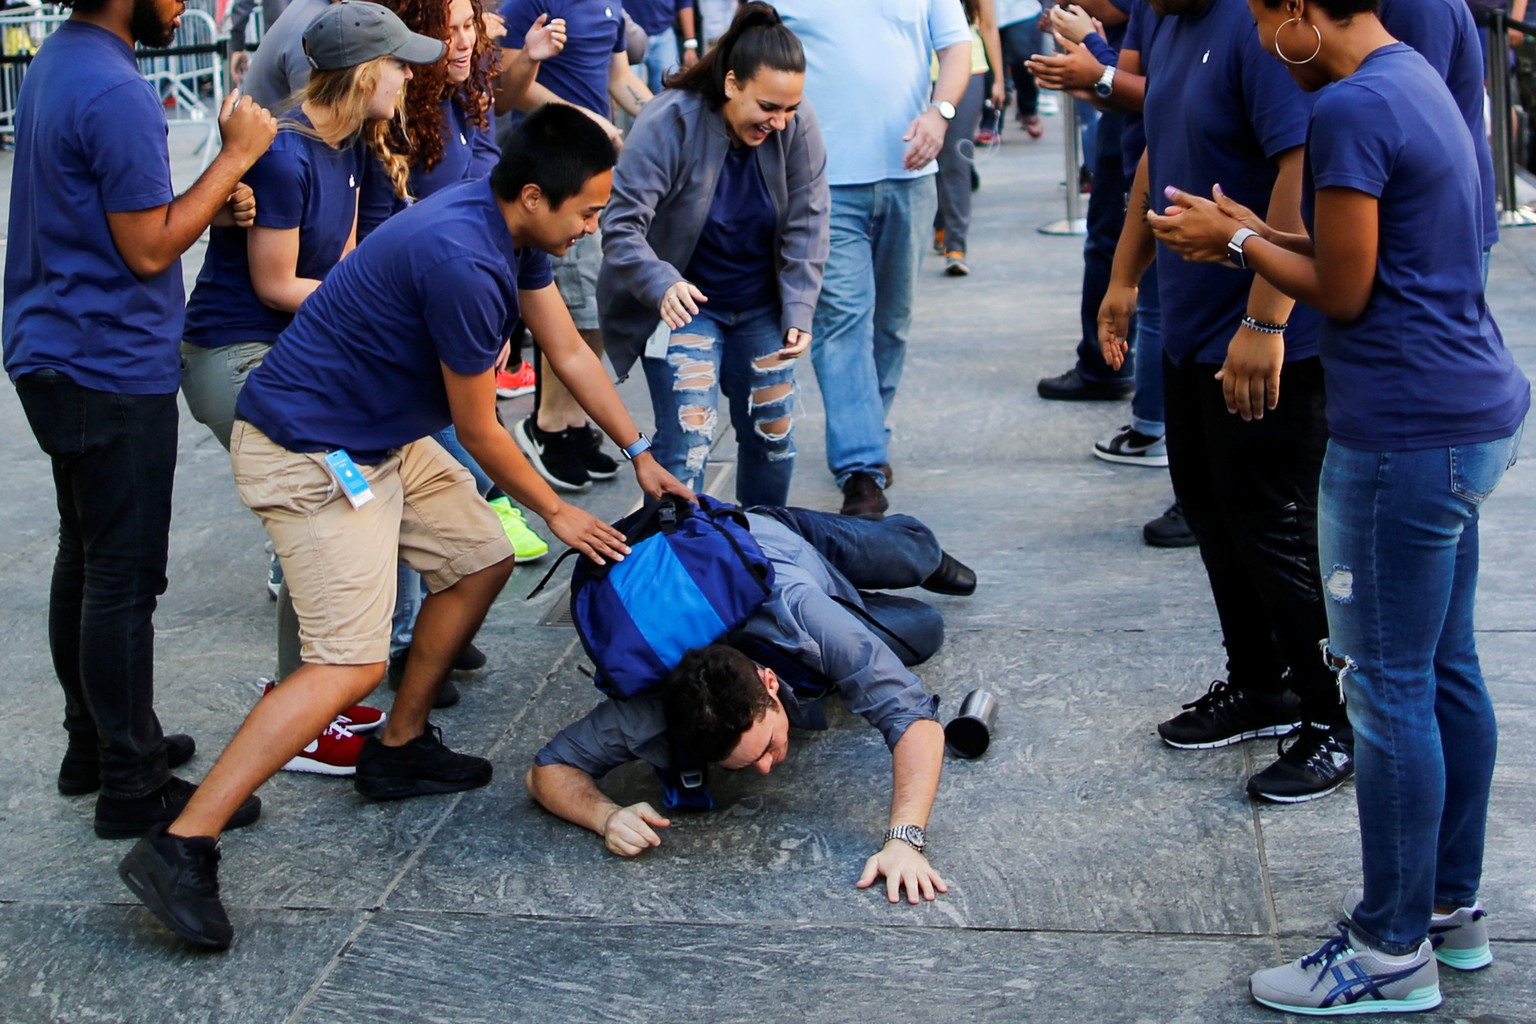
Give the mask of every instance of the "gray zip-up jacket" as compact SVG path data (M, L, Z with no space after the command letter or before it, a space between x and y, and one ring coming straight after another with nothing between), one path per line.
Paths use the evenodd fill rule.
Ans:
M731 140L723 116L694 91L667 90L645 106L627 138L614 174L612 198L602 220L604 259L598 282L598 302L605 347L618 375L626 375L660 322L659 306L665 291L681 279L702 233ZM829 248L829 194L825 172L825 151L816 115L807 100L783 132L775 132L757 148L757 159L777 214L777 266L782 328L810 331Z

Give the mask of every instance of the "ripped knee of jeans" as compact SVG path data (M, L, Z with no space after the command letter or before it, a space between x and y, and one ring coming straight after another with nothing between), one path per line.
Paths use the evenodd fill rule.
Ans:
M750 403L754 430L758 437L768 444L768 458L773 459L782 459L793 456L793 450L788 442L793 428L793 417L792 412L794 387L791 381L756 388L753 392Z
M1324 578L1324 593L1329 600L1342 605L1347 605L1352 603L1354 599L1353 590L1354 582L1352 569L1346 565L1335 564Z

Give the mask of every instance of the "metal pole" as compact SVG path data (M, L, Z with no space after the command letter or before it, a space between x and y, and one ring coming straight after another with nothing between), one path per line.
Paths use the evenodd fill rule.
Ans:
M1492 10L1488 16L1487 33L1490 110L1490 133L1495 179L1495 189L1500 211L1499 224L1508 227L1536 224L1536 215L1519 207L1516 189L1515 160L1511 143L1512 101L1509 77L1509 54L1506 15L1502 10Z
M1082 164L1081 131L1076 112L1077 100L1068 93L1062 92L1060 108L1063 123L1066 207L1066 219L1050 223L1041 227L1039 232L1050 235L1086 235L1086 222L1081 208L1082 200L1079 184L1079 171Z

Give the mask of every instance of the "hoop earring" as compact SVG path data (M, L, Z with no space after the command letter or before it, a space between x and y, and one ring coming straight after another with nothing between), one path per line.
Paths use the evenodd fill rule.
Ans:
M1293 17L1282 23L1276 32L1274 42L1276 54L1286 63L1299 66L1309 63L1319 55L1322 44L1320 31L1315 24L1311 25L1317 38L1317 45L1313 54L1302 60L1296 60L1288 57L1283 51L1278 41L1280 32L1285 26L1295 22L1299 23L1300 19Z

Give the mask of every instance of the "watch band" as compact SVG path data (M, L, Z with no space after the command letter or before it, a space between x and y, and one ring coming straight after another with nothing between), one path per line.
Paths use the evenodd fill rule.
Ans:
M699 47L699 41L696 39L685 39L682 45L685 50L697 50Z
M1097 96L1107 100L1113 93L1113 83L1115 79L1117 70L1116 66L1112 65L1106 67L1101 76L1094 85L1094 91Z
M924 829L914 824L907 824L891 828L884 834L882 845L894 839L902 841L921 854L925 851L926 843L926 833Z
M636 441L620 450L627 460L632 461L652 447L652 442L642 431Z
M956 115L956 107L947 101L940 100L932 103L931 106L938 111L943 119L950 122Z
M1232 236L1227 245L1229 259L1232 264L1240 269L1248 269L1243 247L1247 240L1258 235L1257 231L1241 226Z

